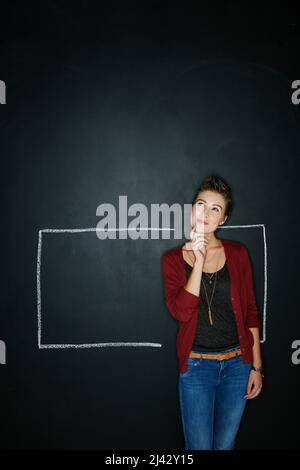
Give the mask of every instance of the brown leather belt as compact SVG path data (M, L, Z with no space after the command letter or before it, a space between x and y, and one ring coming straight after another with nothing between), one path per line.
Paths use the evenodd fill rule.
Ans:
M217 359L219 360L228 359L232 357L234 357L241 354L241 349L239 348L232 351L226 352L228 353L218 354L208 354L202 353L190 352L189 357L193 357L209 359Z

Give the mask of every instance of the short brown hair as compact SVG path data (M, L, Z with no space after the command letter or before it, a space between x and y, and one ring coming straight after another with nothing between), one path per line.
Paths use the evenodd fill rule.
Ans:
M207 190L217 192L223 196L226 204L225 209L225 216L228 216L232 208L231 190L229 186L223 179L213 175L208 176L201 184L196 193L193 200L192 205L194 205L197 199L200 192Z

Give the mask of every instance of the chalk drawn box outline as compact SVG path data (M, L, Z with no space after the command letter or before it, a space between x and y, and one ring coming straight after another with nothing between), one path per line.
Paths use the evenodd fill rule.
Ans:
M112 347L126 346L135 347L159 347L163 346L159 343L145 342L121 342L95 343L73 344L43 344L41 340L42 336L42 320L41 297L41 271L42 249L42 233L67 233L90 232L98 230L100 229L93 228L87 228L85 229L45 229L39 230L38 243L37 266L37 300L38 322L38 349L64 349L71 348L78 349L89 348ZM114 229L114 231L118 231L122 229ZM102 231L106 229L101 229Z
M260 338L260 343L265 343L266 341L266 319L267 297L267 253L266 236L266 232L265 225L263 224L249 224L245 225L223 226L218 227L221 229L232 229L243 228L241 229L250 228L262 228L263 239L264 253L264 282L263 315L263 325L262 334L263 336L261 340Z
M42 320L41 297L41 271L42 249L42 233L67 233L90 232L98 230L104 230L106 229L87 228L82 229L43 229L39 230L38 235L37 269L37 308L38 330L38 349L63 349L72 348L77 349L90 348L113 347L127 346L134 347L161 347L161 343L143 342L118 342L71 344L43 344L41 340L42 336ZM263 318L263 338L260 342L266 342L266 320L267 286L267 253L265 227L265 224L256 224L254 225L243 225L218 227L221 229L247 228L260 227L263 229L264 251L264 295ZM139 230L173 230L175 229L151 228L146 227ZM115 231L125 230L123 229L112 229Z

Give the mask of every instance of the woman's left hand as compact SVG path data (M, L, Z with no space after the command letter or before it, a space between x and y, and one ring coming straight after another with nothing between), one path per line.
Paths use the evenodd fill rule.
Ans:
M248 384L247 389L247 394L243 397L246 399L250 399L258 396L261 391L262 385L263 385L261 373L253 370L250 371L250 372Z

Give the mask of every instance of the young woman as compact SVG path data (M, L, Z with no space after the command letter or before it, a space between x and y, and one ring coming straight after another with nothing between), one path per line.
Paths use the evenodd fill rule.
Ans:
M219 239L215 236L216 229L226 221L232 205L229 185L223 180L212 175L202 183L193 200L191 218L192 226L191 241L168 251L162 257L163 274L166 304L172 316L180 322L176 343L179 366L179 392L180 406L186 450L225 450L234 449L235 440L247 400L258 396L261 390L263 375L259 333L260 321L254 293L252 267L247 248L241 243L229 240Z

